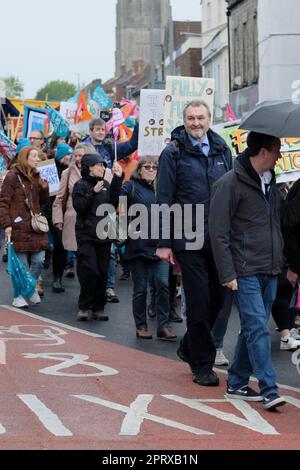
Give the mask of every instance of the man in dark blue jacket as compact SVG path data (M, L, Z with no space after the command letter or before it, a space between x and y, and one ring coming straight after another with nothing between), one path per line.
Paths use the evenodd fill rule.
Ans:
M112 168L112 164L115 158L115 151L114 144L105 138L106 134L105 122L102 118L97 118L90 121L89 126L90 132L90 136L85 139L84 142L85 143L93 145L95 149L102 157L106 163L107 167L110 169ZM130 140L125 142L121 142L117 143L117 160L120 160L128 156L133 153L137 149L138 145L138 135L139 129L138 124L136 124L132 135Z
M211 119L210 109L204 101L192 101L186 105L183 113L184 125L174 130L172 134L172 141L161 154L159 163L157 192L159 204L166 204L170 207L174 204L178 204L184 214L184 206L188 204L192 205L192 216L187 220L182 219L195 231L199 230L196 212L200 205L204 205L204 242L202 247L188 243L183 233L179 240L177 235L172 234L169 240L161 239L157 253L161 259L173 263L173 251L181 266L187 309L187 331L177 352L180 358L189 363L193 374L193 381L199 385L210 386L215 386L219 384L219 379L212 369L215 359L216 349L211 334L211 329L223 302L224 292L219 283L210 244L208 230L208 216L212 185L222 176L232 168L232 156L229 148L221 137L210 129Z

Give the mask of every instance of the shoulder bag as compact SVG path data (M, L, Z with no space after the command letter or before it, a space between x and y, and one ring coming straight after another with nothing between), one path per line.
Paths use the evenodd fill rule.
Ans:
M49 231L49 227L48 223L47 218L40 213L41 214L34 214L31 207L24 183L22 181L21 177L17 174L20 183L23 189L25 196L25 202L26 206L30 212L31 216L31 225L33 230L37 233L46 233Z

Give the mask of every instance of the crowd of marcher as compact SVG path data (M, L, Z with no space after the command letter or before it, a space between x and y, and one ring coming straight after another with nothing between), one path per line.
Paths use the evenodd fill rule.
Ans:
M29 299L19 295L12 300L12 305L21 308L40 303L44 294L43 271L51 266L53 275L52 290L55 294L64 293L63 276L75 277L75 266L79 283L77 319L107 321L106 302L120 302L115 290L116 258L120 261L123 271L121 279L133 278L132 311L137 339L152 339L147 323L148 316L157 316L157 338L172 342L177 338L169 323L184 321L176 306L177 279L173 267L180 265L182 291L186 304L186 332L180 342L177 354L191 369L193 382L203 386L217 386L220 381L212 366L230 364L223 351L223 342L233 302L237 304L241 326L233 359L228 371L227 398L262 402L265 409L273 409L284 404L284 399L278 395L275 372L272 363L268 321L271 312L281 334L280 349L293 351L300 346L300 332L292 299L296 297L300 272L300 183L296 182L287 194L276 183L274 168L280 154L280 138L253 132L248 134L246 151L233 162L230 150L224 140L212 130L210 109L204 101L192 101L185 106L183 116L184 125L173 130L171 141L158 157L141 157L129 179L125 179L122 163L138 148L138 123L129 141L115 143L105 135L105 121L95 118L89 124L90 136L80 140L74 132L64 139L54 135L46 141L42 131L33 131L28 139L20 139L15 156L1 185L0 204L0 225L7 241L12 242L17 255L28 268L36 281L36 289ZM143 205L144 222L137 225L133 237L129 236L123 244L107 236L113 223L117 226L120 196L126 199L128 211L138 204ZM152 233L152 209L156 204L181 207L182 233L175 232L175 215L171 220L171 233L167 238L162 231L164 220L160 217L159 236L145 236L143 226L147 225L147 234ZM60 181L59 193L50 197L48 183L39 176L38 162L54 157ZM49 225L48 233L38 233L32 226L32 214L45 214ZM186 205L191 206L188 223L195 238L189 238L183 229ZM250 375L257 377L259 392L249 387ZM203 205L204 214L200 224L197 214L199 204ZM201 246L196 243L197 231L202 233ZM105 206L113 207L108 215L100 209ZM147 292L151 290L151 304L147 307Z

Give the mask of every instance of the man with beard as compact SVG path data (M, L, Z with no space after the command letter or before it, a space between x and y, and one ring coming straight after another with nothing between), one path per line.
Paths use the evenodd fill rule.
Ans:
M179 236L173 232L168 240L161 238L157 254L161 259L174 264L174 253L181 267L184 291L186 296L187 314L187 330L182 340L177 353L179 357L190 365L195 383L205 386L215 386L219 385L219 379L212 369L215 360L216 350L211 333L211 329L218 313L222 306L224 298L225 290L220 286L211 248L208 230L208 214L212 186L217 180L232 168L232 156L229 148L221 137L210 129L211 119L211 112L206 102L201 100L188 103L185 107L183 113L184 126L177 127L172 133L171 143L163 150L159 161L157 195L159 204L167 204L170 208L174 203L182 207L182 214L185 204L192 204L192 215L191 220L183 221L189 225L193 232L199 232L203 227L197 227L196 209L197 205L204 205L204 242L202 247L192 243L187 243L187 237L183 234Z

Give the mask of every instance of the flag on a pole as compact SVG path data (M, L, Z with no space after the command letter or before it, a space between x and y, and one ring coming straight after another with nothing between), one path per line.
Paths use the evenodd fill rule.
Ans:
M226 105L226 121L236 121L237 119L237 118L230 104L228 102Z
M52 125L54 130L54 132L57 136L62 137L66 137L69 135L70 131L68 122L61 116L61 114L46 103L45 106L47 114Z
M103 88L97 83L91 97L91 99L97 103L99 105L100 109L100 110L104 110L109 107L113 104L112 100L108 97Z
M119 135L119 126L124 123L124 119L125 120L121 110L118 108L114 108L112 114L113 130L114 138L115 142L117 142Z
M0 130L0 153L3 158L3 160L1 159L2 165L1 163L1 167L5 164L6 167L9 162L9 161L13 159L15 156L16 145L2 132Z
M86 99L84 94L82 90L79 95L78 104L74 120L76 124L77 124L82 121L88 121L92 119L91 115L88 111Z
M125 98L122 98L121 102L120 100L120 108L124 117L125 121L129 116L133 116L135 115L137 111L137 107L136 103Z

